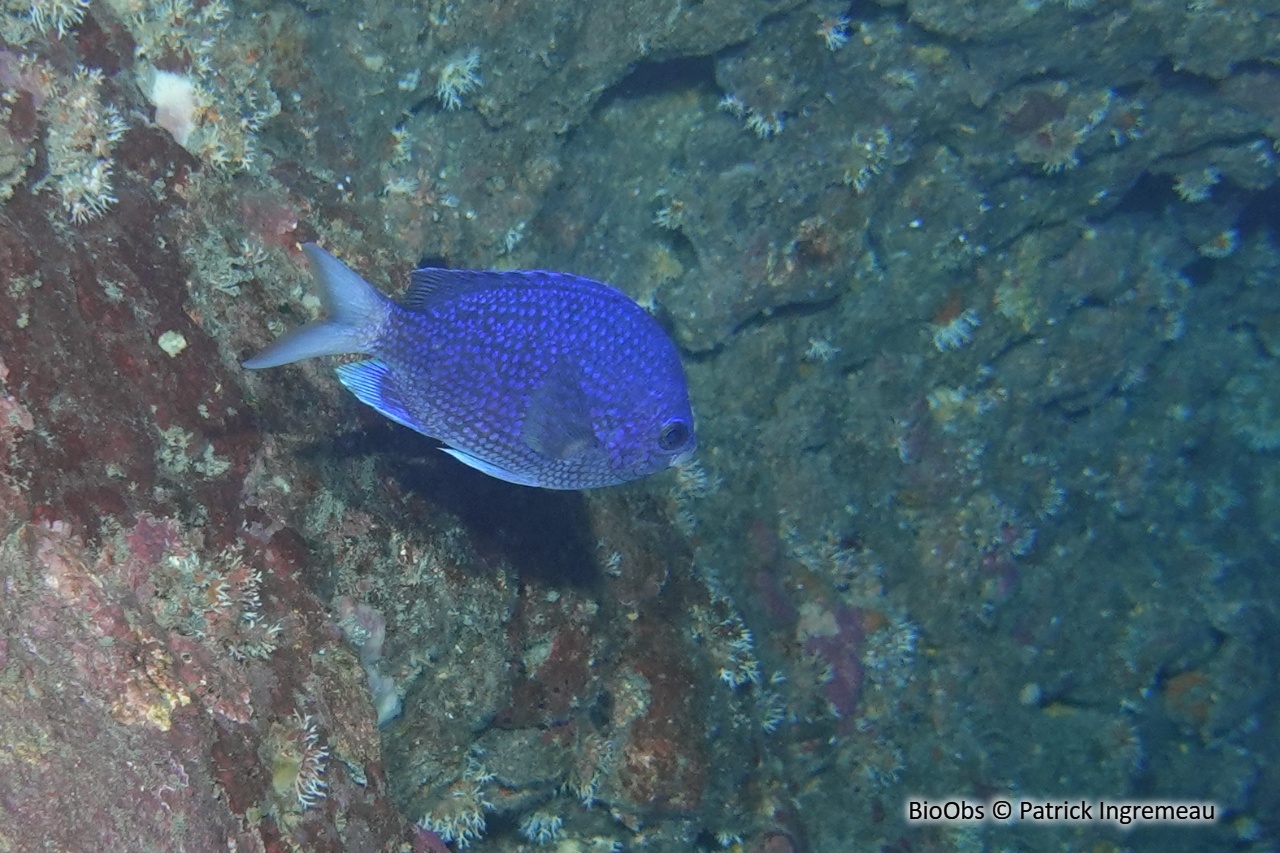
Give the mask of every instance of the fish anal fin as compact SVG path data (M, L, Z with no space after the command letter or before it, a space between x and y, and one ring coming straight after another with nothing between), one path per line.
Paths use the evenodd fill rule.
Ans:
M537 480L535 476L513 471L483 459L469 452L445 446L441 450L461 462L492 477L515 484L536 487L544 487L547 485Z
M394 387L386 364L378 359L368 359L339 366L336 370L340 382L360 400L388 418L406 427L425 434L423 427L406 409Z

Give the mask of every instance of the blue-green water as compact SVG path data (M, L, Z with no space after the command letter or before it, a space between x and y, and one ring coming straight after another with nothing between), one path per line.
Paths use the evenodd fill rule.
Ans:
M972 850L1273 850L1277 833L1274 518L1280 498L1280 218L1280 14L1268 4L1137 0L800 2L649 0L624 7L551 2L295 3L32 0L0 9L0 728L0 849L25 850L730 850L740 853ZM433 442L363 410L323 360L251 375L240 361L320 310L297 245L320 242L385 293L400 293L415 266L561 270L611 283L649 310L681 349L700 445L695 462L626 486L564 495L497 482L448 459ZM1208 815L1104 811L1104 805L1203 805ZM927 801L955 819L910 820Z

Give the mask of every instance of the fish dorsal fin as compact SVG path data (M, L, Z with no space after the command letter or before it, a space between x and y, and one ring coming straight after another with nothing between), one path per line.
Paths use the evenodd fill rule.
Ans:
M440 301L474 289L480 289L486 284L492 283L489 278L498 274L484 271L460 270L428 267L414 270L410 273L410 286L402 302L403 306L412 310L420 310Z
M534 389L521 428L521 437L525 445L547 458L562 461L577 458L591 452L599 451L602 446L593 429L589 400L580 380L580 370L563 362L558 362Z
M620 291L600 282L571 274L539 270L462 270L427 267L414 270L410 273L410 285L401 303L407 309L420 310L467 292L490 289L549 289L590 294L598 299L616 299L621 303L634 306L634 302Z
M363 402L395 422L425 434L423 426L407 411L393 385L387 366L377 358L340 365L336 370L341 383Z

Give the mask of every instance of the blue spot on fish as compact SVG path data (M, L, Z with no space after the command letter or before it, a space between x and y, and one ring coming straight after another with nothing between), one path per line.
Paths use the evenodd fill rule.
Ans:
M447 453L478 470L511 483L555 489L585 489L617 484L655 473L690 457L696 444L685 376L675 345L653 318L624 294L600 282L560 272L420 269L411 273L411 287L401 304L391 301L335 257L313 243L302 246L321 291L326 316L283 337L243 365L257 370L324 355L359 354L368 358L337 367L338 380L362 401L393 421L443 442Z

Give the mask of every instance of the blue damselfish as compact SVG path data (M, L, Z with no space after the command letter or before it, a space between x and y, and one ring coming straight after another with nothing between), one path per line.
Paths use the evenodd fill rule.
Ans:
M600 282L568 274L543 271L475 271L426 268L411 272L411 287L401 304L388 299L338 259L313 243L302 246L321 291L326 317L289 333L243 365L253 369L273 367L317 356L351 354L369 357L337 367L338 379L361 400L392 420L447 444L445 452L488 474L513 483L555 489L585 489L621 483L660 471L690 457L696 444L685 376L676 347L654 319L626 295Z

